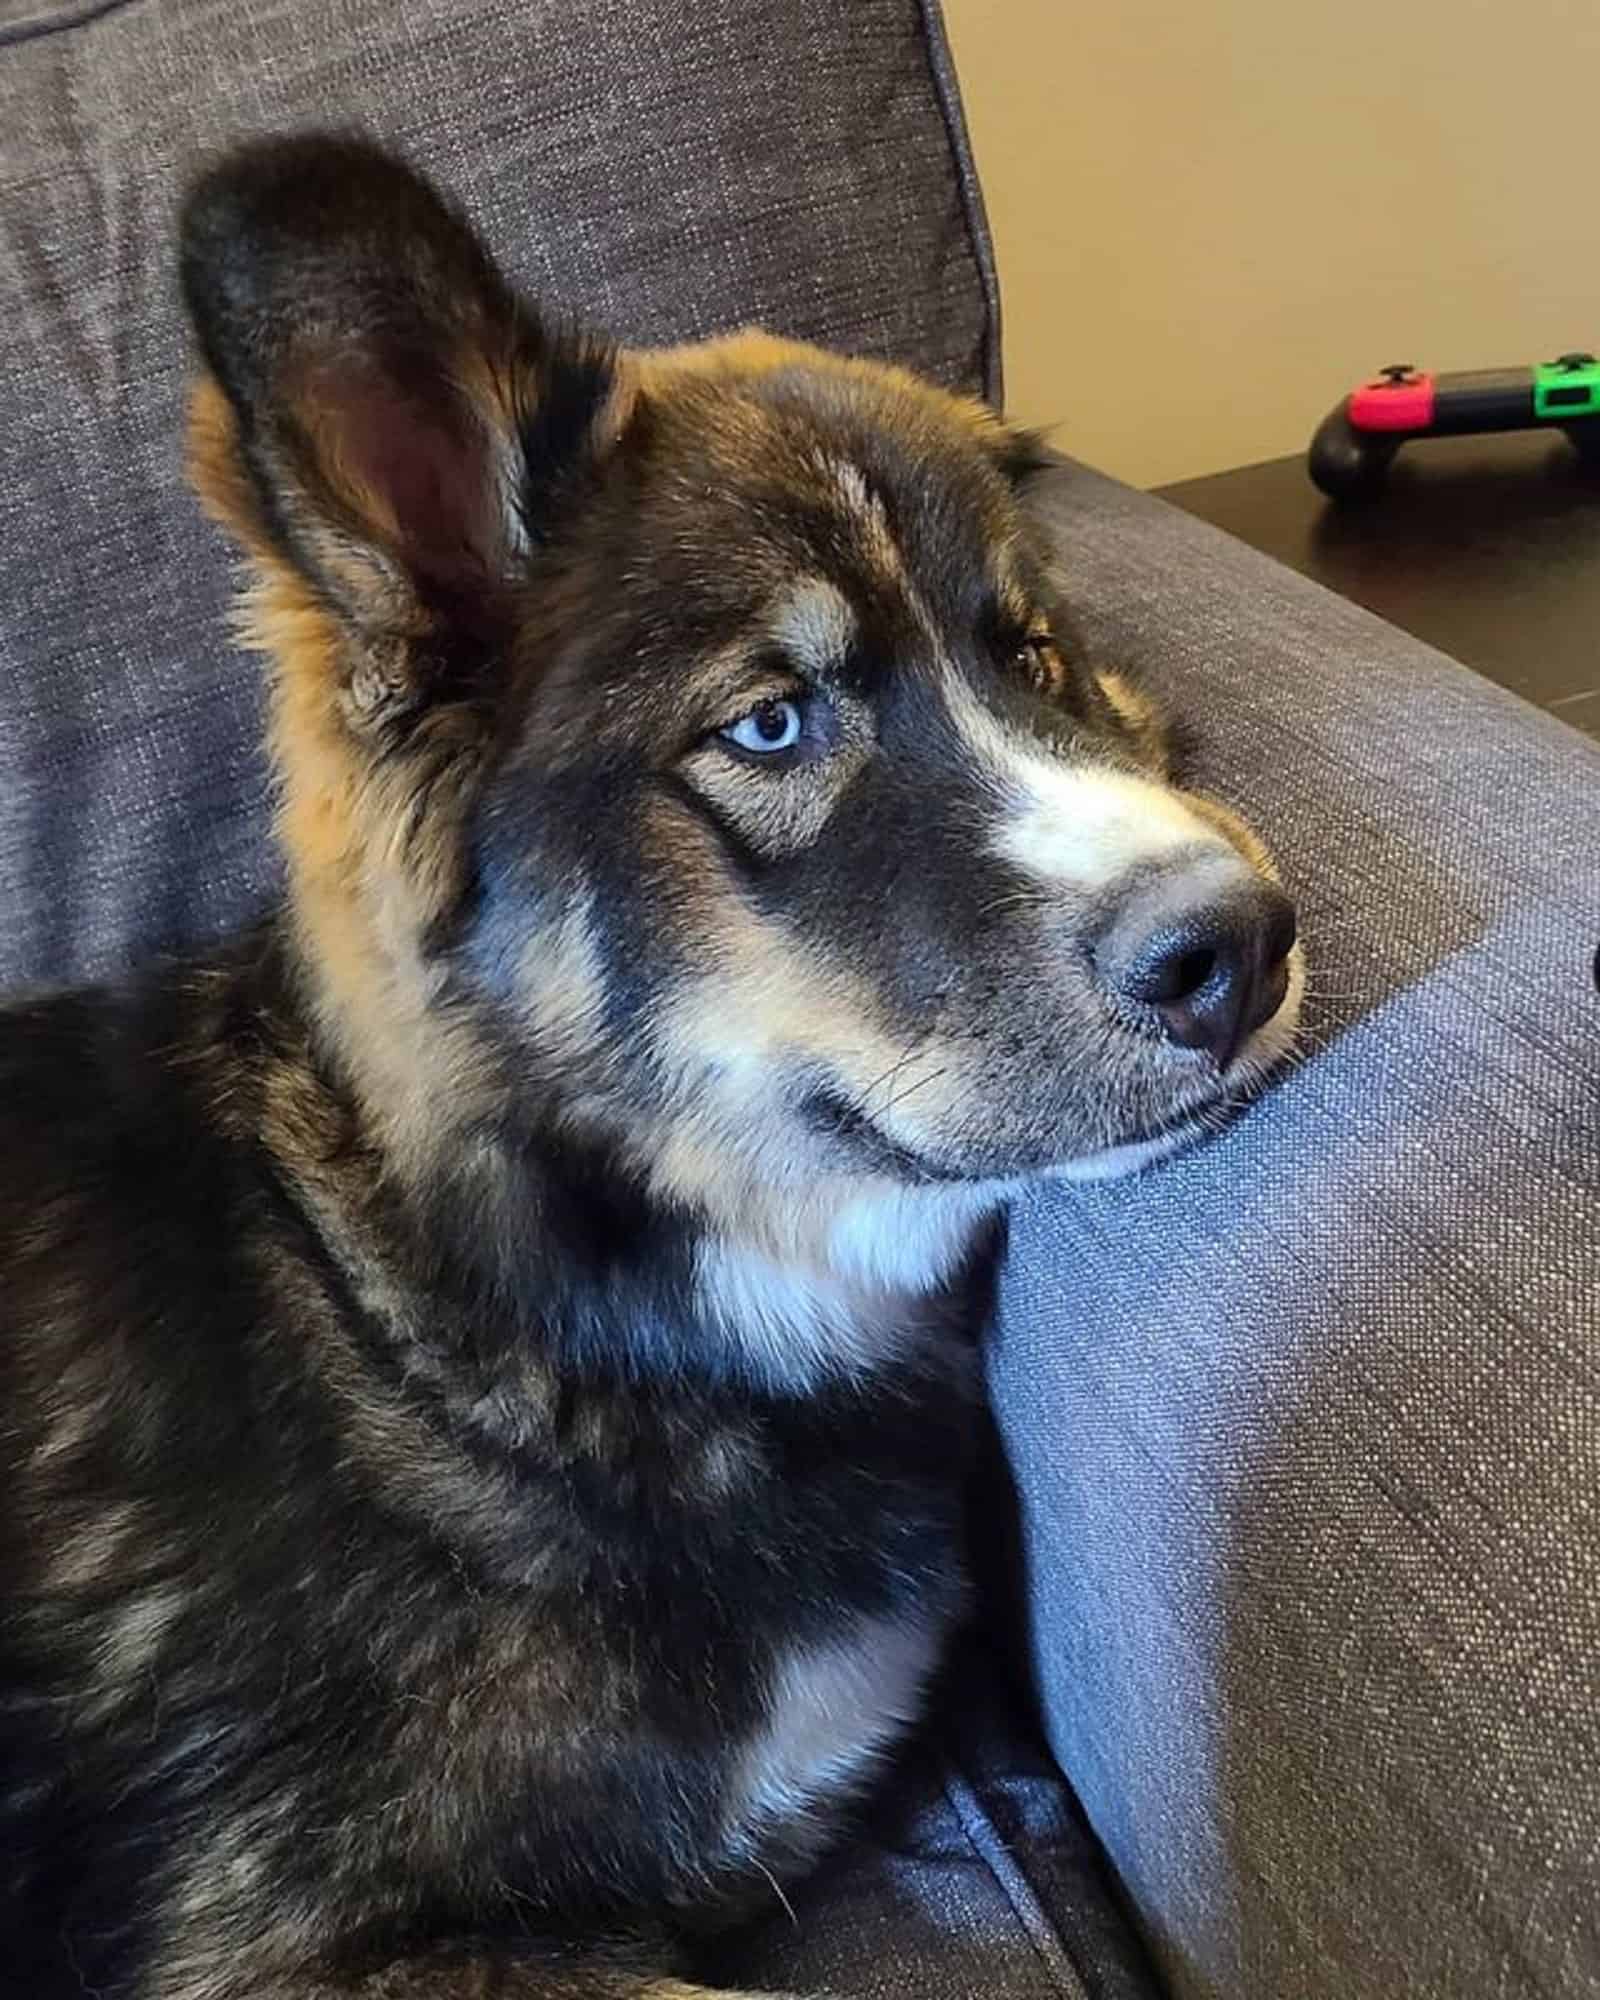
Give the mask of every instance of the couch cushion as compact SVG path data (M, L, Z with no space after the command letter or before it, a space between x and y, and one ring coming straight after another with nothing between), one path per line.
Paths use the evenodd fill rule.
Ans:
M992 1385L1021 1495L1036 1663L1054 1746L1117 1866L1179 1995L1458 2000L1592 1994L1600 1975L1600 1397L1600 751L1559 724L1204 526L1084 472L1055 475L1041 499L1094 651L1147 670L1197 727L1199 776L1268 829L1302 909L1312 989L1303 1063L1220 1141L1134 1183L1039 1193L1015 1217L992 1356Z
M309 121L358 124L399 142L468 204L519 284L636 342L689 337L751 319L857 351L901 358L966 389L994 388L990 269L950 71L932 0L672 0L561 0L561 4L363 0L23 0L0 14L0 473L0 982L81 977L210 933L254 904L267 877L256 665L226 644L224 547L182 488L179 426L186 356L174 285L171 214L180 181L203 152L243 133Z

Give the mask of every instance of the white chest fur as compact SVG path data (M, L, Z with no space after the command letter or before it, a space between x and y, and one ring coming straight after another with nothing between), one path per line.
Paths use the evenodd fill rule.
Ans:
M738 1762L730 1785L727 1824L730 1837L749 1852L777 1834L806 1846L825 1837L831 1809L847 1800L871 1774L874 1763L920 1712L927 1683L938 1660L945 1629L943 1619L864 1619L827 1643L789 1652L779 1663L770 1683L768 1717Z
M697 1301L706 1331L726 1343L758 1381L780 1393L807 1394L831 1377L861 1375L886 1365L920 1336L927 1320L927 1302L945 1287L970 1253L979 1231L992 1217L1005 1189L977 1184L950 1189L891 1191L853 1200L836 1211L822 1260L782 1263L751 1249L708 1237L696 1253Z

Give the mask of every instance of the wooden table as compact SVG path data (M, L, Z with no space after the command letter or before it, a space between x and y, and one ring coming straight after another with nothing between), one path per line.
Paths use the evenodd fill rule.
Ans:
M1382 496L1368 503L1333 505L1312 486L1300 455L1157 488L1161 497L1231 533L1600 738L1600 474L1583 468L1565 440L1543 432L1441 440L1403 448Z

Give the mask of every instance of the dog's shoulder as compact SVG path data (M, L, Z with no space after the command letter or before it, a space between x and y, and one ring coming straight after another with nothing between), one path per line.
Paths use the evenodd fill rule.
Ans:
M22 997L0 1009L0 1110L8 1140L0 1155L0 1268L12 1288L73 1263L86 1270L105 1262L127 1263L136 1243L158 1255L164 1232L184 1226L184 1251L193 1253L192 1218L215 1213L236 1191L250 1150L239 1138L245 1126L230 1113L254 1068L250 966L258 953L252 942L213 959L166 965L131 982Z
M216 1518L220 1495L244 1481L259 1452L249 1414L272 1356L263 1350L262 1329L283 1320L273 1247L305 1236L260 1133L274 1015L260 940L249 937L206 961L168 965L127 984L23 999L0 1012L0 1384L0 1511L22 1541L0 1575L0 1597L51 1606L50 1618L90 1599L59 1572L72 1549L107 1551L123 1542L116 1511L138 1496L143 1547L170 1547L173 1520Z

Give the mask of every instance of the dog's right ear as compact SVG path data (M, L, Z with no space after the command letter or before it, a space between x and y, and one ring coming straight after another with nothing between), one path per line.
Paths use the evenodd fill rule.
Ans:
M406 165L357 138L300 135L244 145L202 174L187 196L181 223L181 281L207 370L191 408L191 470L204 499L247 549L263 581L255 624L284 675L321 674L348 730L392 736L440 701L475 698L510 622L515 578L577 482L594 471L623 429L631 391L624 362L605 344L548 329L514 296L464 218Z

